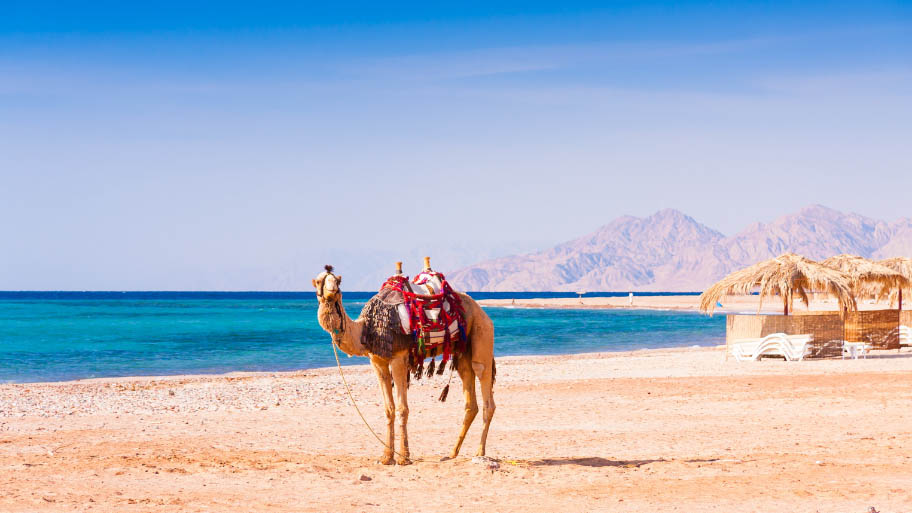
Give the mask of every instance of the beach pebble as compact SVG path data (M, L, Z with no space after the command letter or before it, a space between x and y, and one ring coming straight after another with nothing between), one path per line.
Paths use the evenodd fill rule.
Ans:
M359 473L358 480L364 482L371 481L372 479L371 477L365 474L361 473Z
M484 465L486 469L492 470L496 470L500 467L499 463L495 460L491 458L481 456L477 456L472 458L472 463Z

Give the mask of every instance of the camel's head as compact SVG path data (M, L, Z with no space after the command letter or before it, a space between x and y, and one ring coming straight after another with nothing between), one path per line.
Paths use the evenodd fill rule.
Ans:
M333 265L325 265L325 271L320 273L316 278L311 281L316 290L316 294L319 301L331 304L341 299L342 293L340 289L342 277L338 276L333 273Z

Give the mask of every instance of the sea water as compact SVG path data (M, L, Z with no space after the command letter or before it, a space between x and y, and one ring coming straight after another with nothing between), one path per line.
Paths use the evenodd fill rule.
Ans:
M237 371L281 371L335 365L329 335L320 328L316 319L317 303L313 293L107 292L0 292L0 382L55 381L97 377L218 373ZM494 322L496 356L575 353L718 344L724 343L725 319L689 312L644 310L527 309L492 307L486 309ZM538 293L473 293L474 298L577 297L571 293ZM346 292L344 298L347 313L355 318L372 293ZM366 358L342 358L343 364L366 364ZM626 293L594 293L585 297L626 296Z

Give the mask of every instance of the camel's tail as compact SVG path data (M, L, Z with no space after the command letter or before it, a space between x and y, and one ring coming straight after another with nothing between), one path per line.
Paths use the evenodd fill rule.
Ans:
M496 381L496 360L492 358L492 385L497 382Z

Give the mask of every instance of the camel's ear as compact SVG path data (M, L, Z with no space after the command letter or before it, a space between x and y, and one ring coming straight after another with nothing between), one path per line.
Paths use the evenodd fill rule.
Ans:
M337 275L339 276L336 276L337 281L337 285L341 285L342 280L342 276L341 275Z
M317 283L316 279L312 279L312 284L315 289L317 287Z

